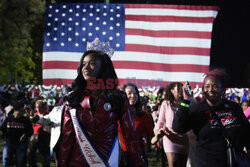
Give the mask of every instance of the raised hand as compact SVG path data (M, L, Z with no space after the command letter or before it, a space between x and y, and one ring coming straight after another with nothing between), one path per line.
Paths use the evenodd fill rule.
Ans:
M21 142L25 141L26 137L26 134L23 134L20 138L20 142Z
M183 86L182 90L183 88L183 99L186 100L192 101L193 99L193 90L192 92L191 87L188 82L188 80Z
M25 105L24 104L24 109L26 112L30 117L34 116L34 112L33 111L29 106Z

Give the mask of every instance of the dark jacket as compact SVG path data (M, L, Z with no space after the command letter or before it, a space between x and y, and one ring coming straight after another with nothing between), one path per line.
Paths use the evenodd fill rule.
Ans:
M20 144L20 137L24 134L26 134L26 141L23 142L27 142L28 137L29 137L33 134L33 130L31 121L27 118L23 116L18 118L16 118L12 115L11 115L7 117L1 126L0 129L1 130L3 131L4 138L7 142L11 142L13 144Z
M195 103L190 105L190 109L189 107L180 106L179 110L176 112L173 123L173 130L179 133L184 133L191 129L192 129L197 137L197 140L195 150L195 163L197 167L226 167L227 163L226 150L226 141L225 141L222 129L219 125L211 111L212 110L216 113L223 123L225 127L227 136L230 138L231 142L236 149L240 151L245 147L250 148L250 126L248 121L244 115L242 110L239 105L235 103L230 101L224 100L222 104L216 107L211 108L204 100L200 103ZM183 103L187 103L186 101Z

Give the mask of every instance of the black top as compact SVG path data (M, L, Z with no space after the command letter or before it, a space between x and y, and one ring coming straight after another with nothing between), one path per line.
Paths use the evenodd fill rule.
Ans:
M25 132L26 136L26 142L28 138L29 137L33 134L33 130L31 121L27 118L23 116L19 118L16 118L12 115L11 115L7 117L3 123L0 128L3 132L4 137L7 142L11 142L13 144L20 144L20 138Z
M195 160L195 166L200 167L223 167L227 165L226 152L226 144L222 130L222 129L216 120L211 111L211 107L205 101L198 103L194 103L190 105L190 108L181 106L174 116L173 125L173 130L179 133L184 133L192 129L197 137L197 139L194 156ZM250 127L249 123L244 114L240 106L233 102L225 100L222 104L218 106L213 108L214 112L216 113L223 123L227 135L236 149L242 150L244 146L250 149ZM187 103L187 101L184 102Z

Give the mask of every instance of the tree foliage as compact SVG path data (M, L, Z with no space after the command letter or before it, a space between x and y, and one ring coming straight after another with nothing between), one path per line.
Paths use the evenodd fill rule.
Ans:
M41 84L42 80L42 56L43 34L44 13L45 9L45 2L40 0L1 0L0 3L0 69L0 84L16 83L20 83Z

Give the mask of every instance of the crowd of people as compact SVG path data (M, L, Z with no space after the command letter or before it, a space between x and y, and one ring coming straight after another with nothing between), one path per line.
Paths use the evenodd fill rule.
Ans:
M0 129L0 135L4 141L2 161L4 167L13 165L20 166L37 166L37 149L41 155L43 167L50 166L51 155L55 160L57 166L148 166L148 152L155 150L157 159L162 161L163 166L167 164L171 167L183 167L187 166L202 167L224 167L228 166L226 153L227 145L224 134L224 129L230 142L238 152L249 153L250 143L250 113L249 103L250 95L248 88L240 98L234 95L228 96L226 89L228 85L227 74L220 70L209 71L204 78L201 96L194 96L187 83L174 82L159 90L156 97L141 96L136 84L128 83L118 88L117 77L110 56L105 52L92 48L83 54L78 65L77 76L71 85L59 90L50 91L47 97L40 95L34 96L34 92L30 94L26 86L20 87L18 92L12 89L4 89L0 95L1 124Z

